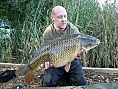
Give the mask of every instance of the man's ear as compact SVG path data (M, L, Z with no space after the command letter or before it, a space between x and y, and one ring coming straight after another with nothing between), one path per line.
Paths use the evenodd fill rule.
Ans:
M53 15L51 15L51 18L53 22L54 20Z

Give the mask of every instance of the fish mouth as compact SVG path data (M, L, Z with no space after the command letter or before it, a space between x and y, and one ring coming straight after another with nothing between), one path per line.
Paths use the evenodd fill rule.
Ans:
M100 43L100 39L98 42L98 46Z
M91 45L86 45L82 46L82 50L83 49L87 51L93 48L94 48L100 44L100 40L98 38L95 44L96 45L89 44Z
M93 48L97 46L98 45L95 45L91 47L83 47L82 45L82 49L84 49L84 50L88 51Z
M97 40L97 45L101 44L100 43L100 40L98 38Z

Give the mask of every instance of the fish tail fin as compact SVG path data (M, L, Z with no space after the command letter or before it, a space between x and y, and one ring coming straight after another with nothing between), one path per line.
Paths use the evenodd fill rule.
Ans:
M34 75L34 72L36 71L32 71L30 70L26 73L25 78L26 85L27 83L29 85L33 79Z
M19 69L15 71L17 72L15 72L17 76L24 76L27 72L29 69L28 64L27 64L23 66Z
M17 76L24 76L25 75L24 79L27 85L28 83L28 86L33 79L34 73L36 71L30 70L30 69L27 63L26 65L17 70L16 73Z

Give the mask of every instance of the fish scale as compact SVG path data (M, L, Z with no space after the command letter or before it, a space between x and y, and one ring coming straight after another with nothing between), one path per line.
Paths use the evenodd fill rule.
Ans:
M84 49L85 50L89 50L95 47L100 43L99 39L95 38L95 37L83 34L79 34L81 33L77 34L72 34L70 35L57 38L56 38L53 40L49 42L44 44L38 49L34 52L32 59L32 61L27 64L19 69L19 70L16 71L17 75L22 76L26 75L25 76L25 80L28 85L32 80L34 75L34 73L38 68L39 70L40 65L43 64L48 61L55 67L60 67L65 65L65 68L66 71L66 68L70 68L68 67L66 67L66 65L69 65L67 64L72 62L77 55L78 50Z
M64 55L68 56L71 54L68 54L72 52L72 50L68 50L70 49L67 47L71 47L74 43L73 37L72 39L69 39L70 37L69 38L65 40L65 39L62 41L59 40L59 42L58 40L56 44L56 42L54 43L53 41L53 43L46 46L46 49L44 47L44 50L43 49L41 53L45 52L44 53L46 52L50 54L50 57L47 58L49 58L51 63L54 65L55 65L55 67L58 66L59 67L61 67L56 64L56 65L54 64L59 62L60 61L64 61L62 59L66 56ZM48 60L45 60L45 57L43 60L44 60L44 62ZM51 50L45 51L46 50L49 49ZM65 64L61 63L60 66L62 64L63 65ZM34 68L29 67L32 69ZM70 43L71 41L71 45ZM62 45L59 45L60 44Z

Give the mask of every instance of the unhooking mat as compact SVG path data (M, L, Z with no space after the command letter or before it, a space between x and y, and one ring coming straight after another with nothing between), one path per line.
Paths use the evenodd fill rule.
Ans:
M31 88L26 88L21 85L17 85L12 87L11 89L118 89L118 84L112 83L97 83L99 84L94 84L83 86L70 86L56 87L45 87Z

